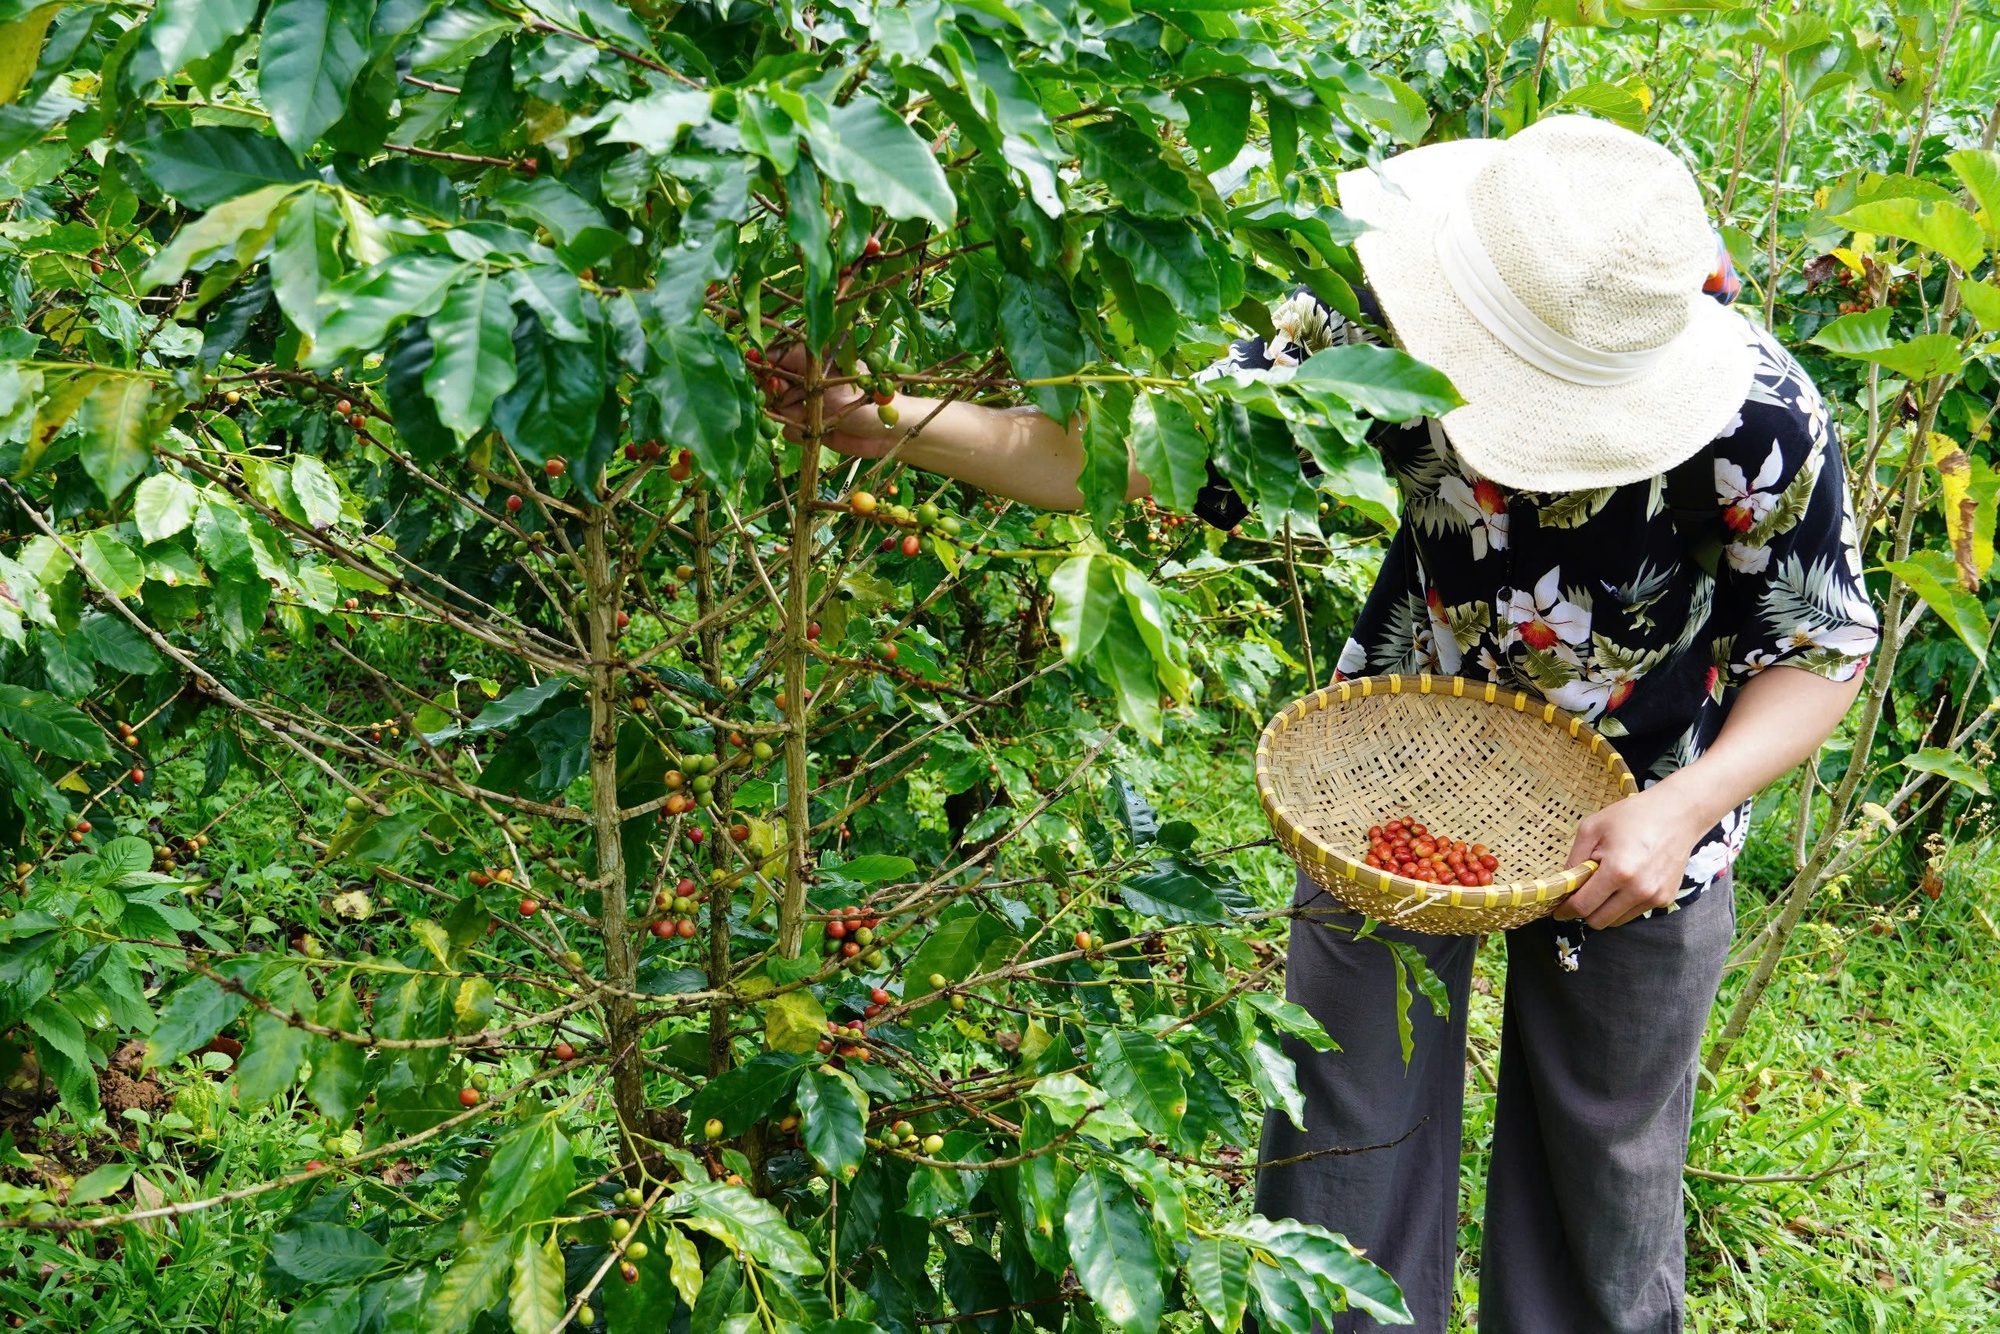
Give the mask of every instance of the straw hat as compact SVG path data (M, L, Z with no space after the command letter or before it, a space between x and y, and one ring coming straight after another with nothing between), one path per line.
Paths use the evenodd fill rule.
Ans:
M1454 447L1470 469L1505 486L1538 491L1567 491L1629 483L1663 473L1696 453L1730 423L1750 389L1754 363L1749 324L1700 290L1715 263L1717 244L1692 175L1677 156L1640 135L1582 115L1544 119L1508 140L1464 140L1425 146L1338 178L1342 208L1371 227L1354 243L1369 281L1403 349L1446 372L1467 402L1440 419Z

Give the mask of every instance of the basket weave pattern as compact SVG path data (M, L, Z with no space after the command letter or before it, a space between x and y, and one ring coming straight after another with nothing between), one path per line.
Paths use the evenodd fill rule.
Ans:
M1486 682L1422 674L1375 676L1337 683L1288 705L1264 727L1255 756L1259 798L1281 846L1306 875L1349 909L1412 930L1434 934L1473 934L1509 929L1545 915L1586 880L1596 863L1563 869L1581 819L1639 788L1616 749L1589 726L1548 704ZM1532 873L1538 878L1480 887L1428 884L1363 865L1369 827L1405 814L1450 837L1483 844L1500 859L1502 873Z

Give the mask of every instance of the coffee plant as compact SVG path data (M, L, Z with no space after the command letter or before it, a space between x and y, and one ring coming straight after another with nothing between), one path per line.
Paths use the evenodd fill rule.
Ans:
M0 250L1 761L18 899L0 932L0 1030L79 1127L124 1131L135 1118L101 1100L111 1071L181 1080L170 1112L137 1110L161 1169L104 1168L66 1192L0 1186L11 1221L60 1248L112 1236L143 1257L220 1204L270 1210L261 1288L299 1330L662 1328L916 1333L938 1322L1151 1332L1174 1310L1231 1334L1249 1318L1297 1334L1349 1307L1407 1320L1396 1286L1336 1235L1209 1204L1244 1181L1258 1104L1303 1115L1283 1040L1332 1041L1271 985L1280 958L1252 936L1272 920L1190 823L1166 821L1107 762L1208 689L1254 707L1306 630L1294 545L1380 530L1391 496L1362 432L1455 402L1439 375L1385 348L1335 348L1279 384L1192 376L1299 288L1353 311L1351 225L1331 206L1330 169L1414 139L1426 117L1406 86L1302 45L1286 19L1181 3L818 5L165 0L152 8L13 3L0 11L0 151L12 196ZM1035 407L1080 429L1079 511L1043 515L836 448L846 412L894 423L900 394ZM278 922L217 891L216 822L263 799L305 865ZM217 1124L277 1104L316 1126L298 1161L266 1161L253 1185L204 1189ZM1183 518L1212 464L1254 507L1234 536ZM1128 444L1154 500L1127 507Z

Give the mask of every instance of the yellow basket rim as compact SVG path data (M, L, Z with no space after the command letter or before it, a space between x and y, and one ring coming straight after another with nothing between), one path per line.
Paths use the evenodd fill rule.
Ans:
M1624 796L1638 792L1638 783L1616 748L1580 718L1518 690L1503 690L1497 683L1454 676L1391 673L1343 680L1293 701L1274 715L1261 731L1255 755L1255 776L1260 803L1281 845L1294 862L1310 860L1376 892L1401 894L1414 910L1444 906L1469 911L1538 905L1565 898L1581 886L1598 866L1594 860L1536 880L1474 887L1433 885L1370 867L1295 826L1276 797L1270 772L1272 737L1314 712L1380 693L1400 694L1412 686L1417 693L1446 695L1509 708L1549 725L1563 727L1573 737L1587 740L1593 754L1605 753L1605 767L1616 775Z

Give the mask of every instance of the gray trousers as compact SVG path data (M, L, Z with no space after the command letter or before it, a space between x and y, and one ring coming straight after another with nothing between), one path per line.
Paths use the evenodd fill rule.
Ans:
M1560 969L1549 918L1509 932L1498 1097L1483 1231L1478 1328L1482 1334L1676 1334L1683 1329L1684 1233L1682 1181L1700 1045L1734 927L1733 895L1722 883L1681 911L1587 936L1577 972ZM1332 911L1293 922L1286 994L1320 1020L1342 1050L1322 1053L1286 1038L1305 1099L1304 1133L1278 1111L1266 1115L1259 1158L1274 1161L1322 1148L1382 1145L1418 1128L1395 1148L1316 1158L1259 1172L1257 1212L1316 1223L1349 1238L1402 1285L1419 1334L1446 1334L1451 1316L1460 1170L1467 1000L1477 939L1377 930L1420 949L1448 990L1450 1018L1437 1019L1419 995L1411 1008L1415 1049L1407 1071L1400 1056L1391 952L1377 940L1353 940L1361 919ZM1335 1322L1334 1334L1383 1328L1352 1313ZM1333 906L1303 883L1297 902Z

